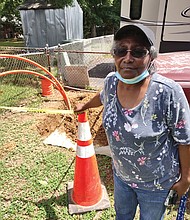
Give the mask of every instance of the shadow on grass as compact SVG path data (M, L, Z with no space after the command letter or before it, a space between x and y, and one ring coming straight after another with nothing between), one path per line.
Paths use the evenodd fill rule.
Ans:
M64 195L58 196L59 197L54 196L60 185L64 180L66 176L69 171L69 170L73 164L75 160L75 157L71 162L69 166L65 172L62 178L58 184L51 197L52 198L47 199L43 199L39 201L36 203L34 204L40 208L43 207L46 212L46 220L56 220L59 218L56 215L54 208L52 207L54 203L60 206L67 206L68 204L68 198L67 194L62 194Z
M58 218L56 215L55 210L53 206L55 204L59 206L64 206L68 207L68 194L64 194L62 195L57 197L53 196L49 199L43 199L35 203L35 205L39 208L43 208L46 212L46 220L58 220ZM113 194L113 179L111 162L111 158L107 156L101 155L97 155L97 160L100 176L100 177L104 184L107 190L108 194ZM58 188L60 184L58 184L57 190ZM63 177L62 180L64 179Z
M75 157L71 162L66 171L65 172L57 185L57 187L53 190L52 195L48 198L41 199L37 201L28 200L23 198L14 198L15 201L20 201L26 204L32 204L39 208L40 210L44 210L45 218L47 220L56 220L60 219L58 215L56 206L69 208L68 207L68 193L63 194L57 196L56 193L60 186L65 180L69 170L73 164L75 160ZM99 155L97 155L97 161L101 180L102 180L107 190L108 194L113 194L113 180L111 164L111 158L107 156ZM9 199L1 197L4 201L8 201L13 200L9 198Z
M113 190L114 186L113 185L113 180L112 163L112 159L110 157L103 155L96 155L97 159L98 166L101 179L103 182L107 190L108 194L113 194Z
M46 215L45 219L48 220L58 220L59 218L56 214L55 208L54 205L63 206L61 207L66 206L64 207L68 206L68 197L66 193L65 194L58 196L52 197L48 199L43 199L36 202L33 201L20 198L14 198L15 201L20 201L26 204L32 204L36 206L40 209L44 208ZM1 200L7 201L5 202L12 200L7 198L1 197Z
M75 160L75 157L71 162L64 174L62 178L59 182L51 197L48 199L43 199L39 201L34 203L38 208L44 208L44 209L46 213L46 220L58 220L58 218L56 214L55 210L53 206L55 204L59 206L68 206L68 196L69 195L65 194L59 196L55 196L56 191L59 189L60 184L64 181L66 176L69 171L69 170L72 166Z
M49 199L43 199L35 203L34 204L39 208L43 208L45 210L46 214L46 220L57 220L59 219L57 215L56 216L55 208L52 206L55 204L59 206L67 206L68 204L68 198L67 194L64 194L56 197L52 197Z

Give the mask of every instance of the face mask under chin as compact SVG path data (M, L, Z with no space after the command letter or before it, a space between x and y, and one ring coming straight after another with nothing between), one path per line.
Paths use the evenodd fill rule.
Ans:
M118 72L117 70L115 74L117 78L121 81L126 84L135 84L143 80L147 77L149 76L149 74L148 70L146 70L138 76L131 79L126 79L121 76Z

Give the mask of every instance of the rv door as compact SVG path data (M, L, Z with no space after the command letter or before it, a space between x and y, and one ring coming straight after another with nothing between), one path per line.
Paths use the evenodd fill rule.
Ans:
M162 32L160 48L160 51L163 52L174 51L175 48L175 51L190 50L190 1L188 0L166 0L165 13Z

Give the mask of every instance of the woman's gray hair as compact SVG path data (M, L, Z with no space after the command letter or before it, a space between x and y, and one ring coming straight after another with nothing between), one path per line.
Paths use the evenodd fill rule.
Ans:
M113 41L113 42L110 52L112 56L114 55L114 51L117 47L117 41Z

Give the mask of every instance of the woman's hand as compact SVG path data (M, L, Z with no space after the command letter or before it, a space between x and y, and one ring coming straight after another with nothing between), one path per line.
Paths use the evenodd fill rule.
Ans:
M179 181L174 184L172 188L173 189L177 191L179 197L180 197L185 194L188 190L190 186L190 152L190 145L179 145L178 152L179 150L179 154L180 170L180 177Z
M189 190L190 184L188 181L185 181L181 179L173 185L171 189L176 191L178 195L179 198L181 198L181 196L182 196Z
M102 106L102 104L100 98L100 94L98 91L94 97L84 104L79 103L75 105L77 106L74 107L74 112L79 113L84 111L90 108L94 108Z
M74 108L74 112L78 113L81 112L85 111L87 109L84 108L85 104L81 103L80 103L76 104L76 106Z

